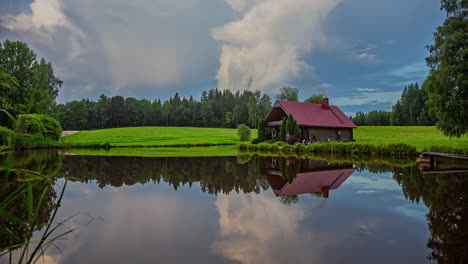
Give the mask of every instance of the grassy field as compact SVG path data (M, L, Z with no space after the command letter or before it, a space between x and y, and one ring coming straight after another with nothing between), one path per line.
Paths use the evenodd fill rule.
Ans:
M434 127L408 126L389 126L385 127L371 126L362 126L354 130L354 137L357 143L381 144L400 143L404 143L416 147L418 151L429 148L431 146L441 146L458 148L463 149L468 149L468 137L466 136L458 139L456 138L451 139L445 136Z
M83 146L106 143L116 147L122 146L135 147L166 146L203 145L210 145L233 144L239 141L236 129L212 128L172 127L132 127L128 128L122 128L106 129L90 131L83 131L62 138L62 142L70 144L72 146ZM405 143L416 147L418 151L429 148L431 146L445 146L463 149L468 149L468 137L466 136L459 139L455 138L451 139L445 136L434 127L387 127L363 126L354 130L354 137L357 143L381 144L400 143ZM252 129L252 137L256 137L257 131Z
M175 127L174 127L130 127L126 128L118 128L89 131L83 131L62 138L61 141L72 145L90 145L104 143L108 142L112 146L132 146L136 147L141 146L145 147L154 146L172 146L195 145L211 145L234 144L239 141L236 129L212 128ZM256 135L256 131L254 129L251 134Z

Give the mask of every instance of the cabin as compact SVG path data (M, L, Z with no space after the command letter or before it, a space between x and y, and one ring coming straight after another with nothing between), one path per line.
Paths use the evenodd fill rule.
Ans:
M353 141L353 129L358 127L336 106L329 105L329 98L324 98L322 104L317 104L298 102L277 100L265 118L266 129L271 133L272 137L276 137L279 133L282 122L290 113L296 121L301 129L301 139L311 143L315 142L328 141L332 140L337 141Z

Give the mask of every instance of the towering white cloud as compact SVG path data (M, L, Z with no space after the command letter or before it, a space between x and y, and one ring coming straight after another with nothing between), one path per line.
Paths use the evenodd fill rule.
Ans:
M1 25L13 31L29 34L29 36L32 36L35 42L39 42L48 45L54 45L54 42L65 43L69 46L68 58L74 59L84 52L85 34L66 17L62 10L62 2L59 0L37 0L30 4L31 13L22 13L16 16L10 16L2 17ZM66 38L56 39L54 34L58 31L66 31Z
M339 0L225 0L233 10L240 12L242 18L214 29L212 33L213 37L222 44L220 63L220 67L217 74L218 86L222 89L240 90L245 89L256 89L264 91L271 91L279 88L286 82L292 81L304 74L310 73L311 67L303 58L326 39L322 31L322 25L326 17L338 5Z

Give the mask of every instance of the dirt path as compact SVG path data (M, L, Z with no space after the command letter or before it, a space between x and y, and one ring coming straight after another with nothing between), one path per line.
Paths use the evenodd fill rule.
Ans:
M74 134L80 131L64 131L61 133L61 137L62 137Z

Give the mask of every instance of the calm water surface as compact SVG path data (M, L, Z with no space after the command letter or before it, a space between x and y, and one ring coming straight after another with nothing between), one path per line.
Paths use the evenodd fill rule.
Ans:
M467 259L467 207L468 174L421 174L417 165L398 165L337 163L323 160L251 156L190 158L161 158L52 155L32 162L33 166L57 177L59 185L63 185L66 177L72 177L65 190L57 221L81 212L67 224L79 228L45 252L45 263L465 263ZM60 193L60 189L56 187L51 200ZM21 166L32 163L24 157ZM51 209L44 209L45 219ZM4 257L0 261L9 261Z

